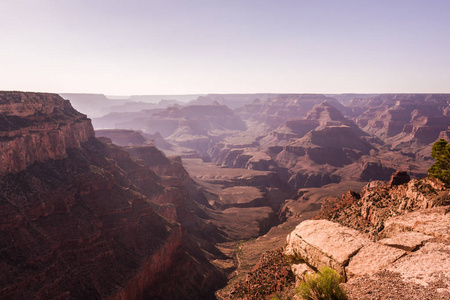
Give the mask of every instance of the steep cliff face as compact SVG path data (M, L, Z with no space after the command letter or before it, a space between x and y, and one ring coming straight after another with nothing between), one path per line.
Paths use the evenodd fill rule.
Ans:
M59 159L67 157L67 149L80 147L81 143L85 142L95 134L88 118L84 115L73 109L69 102L56 95L18 92L0 92L0 159L2 163L0 167L0 175L8 173L17 173L36 161L44 161L48 159Z
M74 298L107 298L128 289L129 284L146 272L154 273L163 270L168 265L158 263L161 251L169 262L181 246L181 233L179 225L169 221L160 216L149 200L132 185L129 176L102 155L107 149L99 142L93 139L83 144L80 149L69 149L66 158L35 163L17 174L7 174L0 179L1 189L2 232L1 236L2 260L1 294L6 297L17 298L47 298L51 297ZM155 187L154 195L162 188L156 181L148 180L148 184ZM141 293L144 288L149 288L153 281L146 281L136 293Z
M0 299L46 299L50 298L73 299L140 299L161 297L168 299L213 298L214 291L225 279L222 273L212 266L195 241L190 241L181 225L177 205L186 201L188 195L156 174L142 162L132 159L128 153L115 146L105 144L93 137L93 130L89 120L71 108L69 103L56 95L28 93L1 92L1 133L9 138L1 140L2 151L18 152L25 160L18 163L5 155L0 158L0 166L5 166L0 174L0 269Z

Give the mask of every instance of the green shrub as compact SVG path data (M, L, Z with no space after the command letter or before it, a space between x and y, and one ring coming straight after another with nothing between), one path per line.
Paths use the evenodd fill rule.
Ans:
M325 266L318 269L320 270L315 274L306 274L304 280L296 290L296 294L307 300L340 300L347 299L347 296L345 292L340 286L341 278L336 271Z
M435 163L432 165L428 171L429 176L434 177L439 179L447 185L450 185L450 144L442 138L433 144L431 156L435 159Z

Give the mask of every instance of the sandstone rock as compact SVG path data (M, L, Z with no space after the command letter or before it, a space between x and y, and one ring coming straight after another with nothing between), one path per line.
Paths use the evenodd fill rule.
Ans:
M372 182L366 185L362 190L360 199L356 199L350 206L344 198L331 205L322 206L321 218L331 218L330 220L338 222L343 225L366 232L373 232L375 235L385 227L385 222L388 218L410 212L428 208L437 207L450 204L450 197L448 189L438 180L427 178L418 180L414 179L406 184L391 186L390 184L379 181ZM446 213L442 210L441 214ZM435 212L440 209L436 208Z
M434 243L430 242L417 251L401 258L392 264L392 266L387 267L387 270L400 273L402 277L405 281L409 281L426 286L432 282L441 281L444 286L450 286L450 245L446 245L441 243Z
M291 270L295 277L297 282L301 282L304 278L305 274L310 273L308 274L312 274L315 273L313 269L309 267L306 263L301 263L297 264L292 264L291 266Z
M407 251L413 251L419 247L425 242L433 238L432 236L423 234L418 232L411 231L409 232L404 232L394 236L390 238L386 238L378 241L380 243L392 247L398 248Z
M380 237L393 237L401 232L410 231L415 231L448 241L450 241L450 214L446 213L446 207L438 207L430 210L421 210L390 218L385 223L385 229L380 233Z
M87 141L95 135L89 118L73 109L69 102L55 94L10 92L0 92L0 176L9 173L16 173L23 170L28 166L37 161L41 162L50 159L61 159L67 157L67 150L80 147L82 143Z
M287 238L287 245L284 253L288 256L306 261L310 265L316 268L326 265L336 270L345 276L345 268L351 257L357 253L363 247L371 242L362 236L358 231L326 220L308 220L299 224L294 231L289 234Z
M349 264L345 269L348 277L374 273L389 265L396 260L405 254L406 252L402 250L387 246L377 243L372 243L367 245L362 248L351 258Z

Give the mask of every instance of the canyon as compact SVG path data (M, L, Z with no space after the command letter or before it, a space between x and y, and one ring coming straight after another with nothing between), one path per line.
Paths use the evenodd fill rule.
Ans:
M227 299L260 297L264 294L241 294L248 282L256 284L255 270L270 269L263 282L278 283L264 295L268 297L289 287L305 273L292 270L312 270L323 263L338 270L347 281L346 285L356 296L367 282L386 279L380 272L396 272L416 282L419 275L408 272L408 262L448 252L448 187L433 179L423 179L432 163L431 146L437 139L450 137L450 94L323 95L315 94L239 94L138 97L113 101L102 95L64 94L63 98L55 94L15 92L0 92L0 206L1 298L122 299ZM366 258L380 249L387 249L384 258L391 259L369 273L360 271L374 265ZM329 248L347 242L339 236L354 236L355 248L345 258L345 250L334 255ZM445 296L449 275L444 272L444 284L429 280ZM291 259L308 263L303 266L293 266ZM74 109L69 100L79 106L81 113ZM311 250L301 242L316 246ZM88 105L91 100L99 105Z

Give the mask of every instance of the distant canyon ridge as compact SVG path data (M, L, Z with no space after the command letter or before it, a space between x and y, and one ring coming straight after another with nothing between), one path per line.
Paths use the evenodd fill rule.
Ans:
M342 195L349 190L359 190L371 180L387 181L396 170L404 170L413 178L423 177L433 162L430 156L432 143L441 138L450 140L450 94L385 94L379 95L259 94L161 96L142 96L125 99L110 99L103 95L0 92L0 243L0 298L11 299L217 299L220 289L226 290L232 280L241 278L256 264L262 252L284 246L288 234L302 221L317 216L325 199ZM240 257L241 249L251 249L251 255Z
M309 94L241 94L219 95L191 95L192 100L184 103L189 97L160 96L159 103L143 102L156 99L142 96L136 101L115 105L115 100L109 100L102 94L90 99L88 95L67 95L76 108L90 103L91 109L85 112L89 115L92 110L101 107L105 115L91 119L98 136L104 135L121 145L128 145L153 143L169 155L179 155L183 158L200 158L226 167L276 172L291 188L318 187L328 184L349 181L388 180L391 174L399 169L405 170L413 177L423 177L431 163L431 144L439 138L448 139L450 122L449 94L351 94L331 95ZM120 130L131 130L136 132L130 134Z

